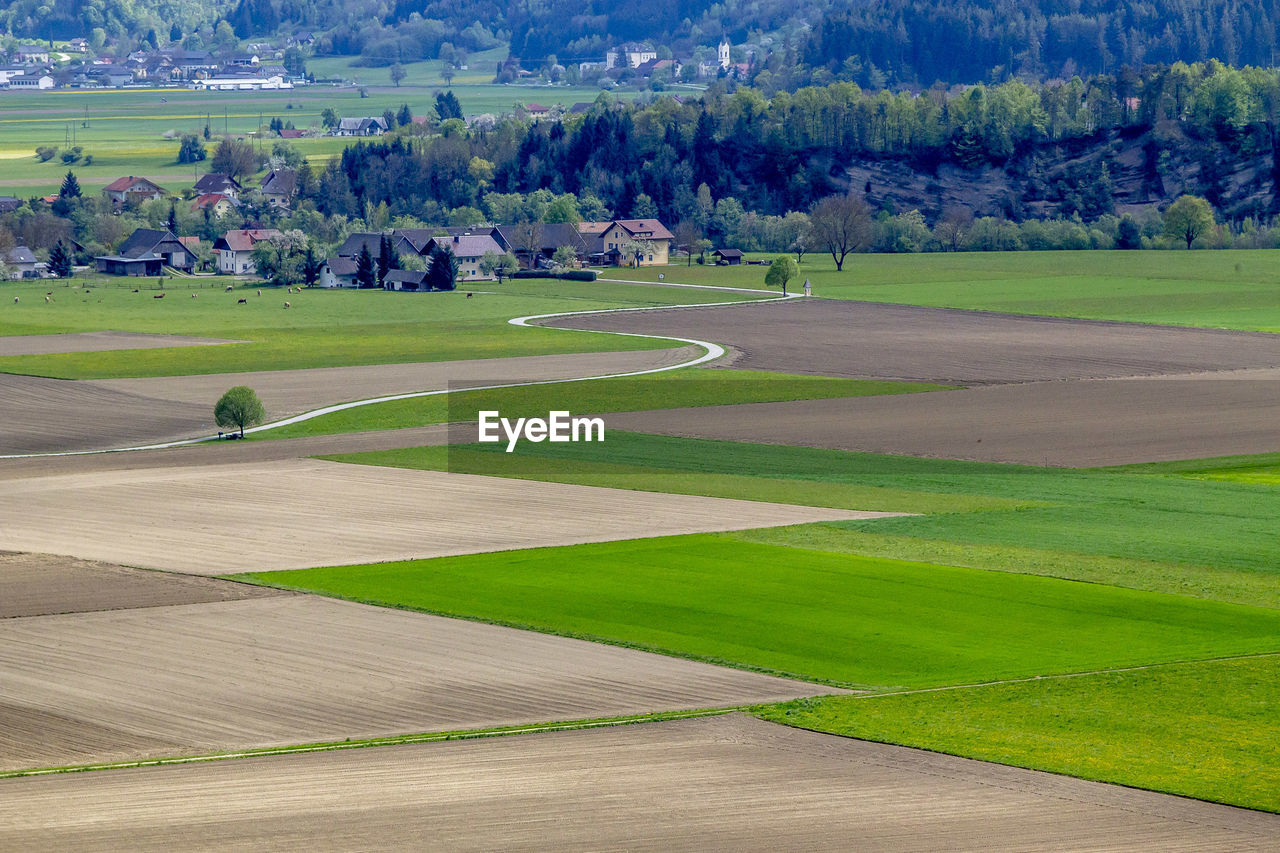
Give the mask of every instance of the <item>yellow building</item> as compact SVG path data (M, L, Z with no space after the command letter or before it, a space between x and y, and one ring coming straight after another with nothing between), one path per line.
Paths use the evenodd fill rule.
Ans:
M657 219L620 219L607 222L585 222L580 224L579 229L588 245L590 258L594 261L619 265L664 265L668 263L674 235ZM634 250L638 245L642 250L638 259Z

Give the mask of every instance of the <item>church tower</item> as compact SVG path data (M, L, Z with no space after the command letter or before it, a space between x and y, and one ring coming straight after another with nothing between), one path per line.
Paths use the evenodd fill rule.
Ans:
M728 39L723 39L718 48L718 63L721 69L728 69L730 65L730 45Z

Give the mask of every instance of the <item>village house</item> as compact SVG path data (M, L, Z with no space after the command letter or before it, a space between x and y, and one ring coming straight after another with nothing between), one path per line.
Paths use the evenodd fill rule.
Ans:
M29 247L23 246L17 246L4 253L4 261L10 269L10 278L34 278L39 276L38 268L41 266Z
M331 131L330 135L342 137L351 136L375 136L383 134L389 129L381 116L372 117L353 117L340 119L338 126Z
M588 257L596 262L618 265L665 265L669 262L670 246L675 237L656 219L621 219L608 222L585 222L580 224L579 229L588 243ZM631 251L629 246L643 246L643 251L638 258Z
M429 255L437 246L452 252L459 262L458 281L496 280L496 275L491 272L485 272L480 269L480 264L486 253L503 254L503 249L490 233L482 234L457 234L450 236L433 237L424 248L422 255Z
M146 178L130 176L120 178L103 188L103 195L118 207L125 205L139 203L145 200L163 198L168 195L167 191Z
M736 249L718 249L713 254L718 265L740 265L743 261L743 251Z
M207 209L212 217L220 219L234 211L237 203L234 198L223 193L206 193L197 197L191 204L191 210L198 213Z
M585 259L590 253L590 242L578 228L568 223L536 223L531 225L499 225L493 229L492 236L499 244L502 252L511 252L525 268L536 268L547 265L557 249L562 246L570 246L579 259Z
M55 81L53 77L47 74L29 75L15 76L10 78L8 84L8 88L13 89L24 89L41 90L52 89L55 85Z
M218 255L218 272L222 274L249 275L256 273L256 268L252 256L252 251L257 242L283 237L282 233L277 229L239 229L228 231L215 241L213 248Z
M194 256L190 248L171 232L165 229L145 229L139 228L122 243L115 255L95 257L97 271L106 274L136 276L159 276L165 265L188 272L194 265Z
M657 58L657 51L649 45L635 42L629 42L610 49L606 52L605 69L626 68L637 68L643 63Z
M16 210L22 205L22 201L15 197L6 195L0 197L0 213L10 213Z
M288 210L297 191L297 171L290 169L277 169L269 171L267 175L262 178L260 184L260 192L265 202L274 208Z
M214 194L221 194L233 198L237 197L238 192L242 189L241 185L234 179L227 175L219 173L209 173L200 177L195 183L193 189L197 195Z
M356 262L353 258L340 256L326 259L321 269L318 285L324 288L349 288L357 286L355 279L357 268Z
M382 284L384 290L405 291L424 291L429 289L426 280L428 274L424 271L418 271L398 269L392 269L387 272Z

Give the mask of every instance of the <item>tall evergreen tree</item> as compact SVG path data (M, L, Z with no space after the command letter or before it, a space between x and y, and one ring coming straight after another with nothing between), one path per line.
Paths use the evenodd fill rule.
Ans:
M459 261L449 248L437 245L431 250L427 282L433 290L451 291L455 289L457 276L460 265Z
M58 278L67 278L73 275L72 265L73 261L70 250L63 240L59 239L50 251L49 260L49 268L51 273Z
M324 260L318 256L310 242L308 242L302 256L301 272L303 281L308 287L314 286L319 279Z
M79 183L73 172L69 170L63 180L59 193L59 198L66 200L81 197L82 193Z
M363 245L356 257L356 267L355 280L359 288L372 288L378 285L378 277L377 264L368 249L367 245Z

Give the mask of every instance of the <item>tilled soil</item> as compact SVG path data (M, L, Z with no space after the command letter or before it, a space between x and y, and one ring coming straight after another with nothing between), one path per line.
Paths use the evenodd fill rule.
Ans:
M5 480L0 495L0 548L15 551L67 554L86 559L200 574L216 574L385 561L688 533L757 528L815 521L872 518L887 514L653 493L308 460L249 464L129 470Z
M0 553L0 619L31 616L202 603L283 595L288 593L212 578L148 571L48 554Z
M304 595L291 595L248 600L1 620L0 625L0 770L423 732L774 701L837 692L833 688L572 639Z
M835 300L801 299L787 302L746 303L734 306L605 314L549 321L556 327L664 334L707 340L730 346L739 352L735 368L822 375L922 381L967 385L1181 373L1280 366L1280 335L1049 318Z
M1280 379L1219 379L1213 374L1199 374L1196 378L1044 382L920 394L739 405L630 413L605 416L606 427L648 433L893 454L1055 466L1088 467L1280 451Z
M1280 817L920 751L804 732L733 715L648 725L141 769L0 781L0 846L7 849L118 850L402 849L495 850L799 850L954 851L1105 850L1147 851L1274 850Z

